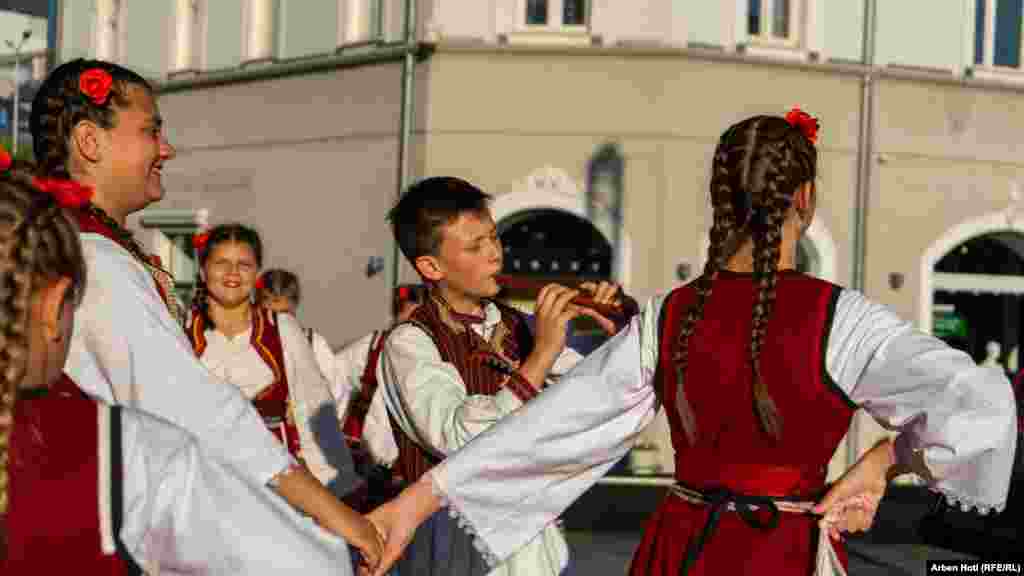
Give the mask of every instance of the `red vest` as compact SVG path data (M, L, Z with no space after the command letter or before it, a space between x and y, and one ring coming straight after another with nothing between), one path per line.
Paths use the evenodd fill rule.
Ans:
M258 393L251 401L268 428L287 448L295 458L301 458L301 445L298 430L290 406L290 392L284 365L284 358L282 342L278 327L276 314L261 307L253 307L250 343L274 374L274 381ZM197 356L201 358L207 347L207 342L205 337L206 323L201 314L193 314L186 332Z
M810 493L823 487L827 463L847 429L855 407L829 377L825 367L825 351L839 288L829 283L793 272L780 272L775 307L765 335L760 370L783 421L782 441L776 443L762 431L753 410L749 356L751 314L757 287L751 276L723 271L717 279L701 320L689 340L689 360L684 383L686 396L696 416L698 440L693 447L686 442L675 406L678 387L672 361L683 319L696 294L690 285L675 290L666 298L662 311L657 390L667 411L676 457L676 479L696 486L735 482L736 476L728 470L735 465L755 464L790 465L805 472L789 486L778 487L785 493Z
M469 395L493 395L501 389L509 378L507 372L518 367L533 349L533 337L521 313L500 303L496 303L501 313L501 322L495 328L490 341L484 339L464 323L443 303L433 297L418 307L407 322L420 327L431 337L443 361L453 364L458 371ZM440 461L436 456L420 447L396 422L391 421L399 451L396 469L406 481L413 482Z
M6 522L8 533L8 557L0 562L0 573L7 575L66 574L124 575L141 573L118 541L118 553L107 555L102 552L99 516L98 404L84 395L70 379L65 376L47 394L38 397L18 399L11 439L9 466L10 498ZM116 537L120 530L122 504L119 408L111 408L111 494L113 533Z

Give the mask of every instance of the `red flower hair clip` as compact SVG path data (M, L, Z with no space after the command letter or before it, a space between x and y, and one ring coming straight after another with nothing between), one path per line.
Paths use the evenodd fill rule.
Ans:
M0 146L0 172L5 172L10 169L13 163L12 157L5 147Z
M209 240L209 232L204 232L193 236L192 241L193 248L197 251L202 251L206 246Z
M81 73L79 77L79 90L90 100L95 104L99 106L105 106L109 98L113 82L113 79L109 72L101 68L91 68Z
M260 276L256 281L253 287L257 290L261 290L261 291L265 289L265 284L264 277Z
M36 189L53 197L58 205L64 208L79 209L91 202L93 192L92 188L85 186L74 180L51 178L43 178L35 177L32 182Z
M819 121L799 108L796 107L786 114L785 119L791 125L799 129L802 133L812 144L816 144L817 139L817 135L820 125Z

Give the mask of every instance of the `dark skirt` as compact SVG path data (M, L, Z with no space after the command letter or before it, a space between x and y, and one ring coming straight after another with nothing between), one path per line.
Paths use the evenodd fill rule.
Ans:
M442 509L434 514L418 528L403 556L396 565L399 573L403 575L430 576L483 576L492 570L485 561L482 554L474 547L472 535L458 526L458 521L450 515L448 509Z

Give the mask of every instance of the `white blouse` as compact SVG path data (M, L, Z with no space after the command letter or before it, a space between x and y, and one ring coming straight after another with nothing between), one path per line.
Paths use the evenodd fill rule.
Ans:
M344 423L347 416L352 395L362 389L362 378L371 348L376 345L383 332L373 331L340 350L334 358L333 364L334 372L333 392L338 408L339 422ZM398 456L398 449L387 413L382 387L378 384L365 417L363 428L363 442L375 463L390 467Z
M266 429L251 403L233 386L228 385L208 371L198 360L182 328L170 315L149 272L125 250L112 241L98 234L84 232L81 236L88 277L82 302L76 314L66 371L85 392L104 401L128 406L157 415L195 434L211 450L261 483L266 483L289 466L290 458L287 451Z
M326 485L335 480L340 472L325 452L324 446L340 448L341 434L338 426L336 409L328 384L320 370L313 352L302 329L293 316L286 314L276 314L284 359L284 368L289 390L289 406L292 411L299 434L302 458L315 477ZM214 374L237 388L250 400L274 382L274 373L251 344L251 327L244 332L230 338L215 330L206 330L207 345L201 358L202 363Z
M430 472L435 490L476 535L479 544L493 564L515 553L601 477L630 449L636 436L654 416L658 407L653 379L658 357L657 321L664 296L651 299L627 327L525 407L498 423ZM1004 509L1017 436L1015 400L1009 382L1000 371L978 367L968 355L920 331L852 289L841 291L827 344L826 369L838 386L886 428L901 431L896 447L899 460L907 464L919 455L927 469L923 474L930 485L952 502L986 511Z
M457 369L453 364L443 361L433 339L418 325L401 324L392 331L385 344L378 366L378 378L388 410L405 433L428 451L444 456L455 452L479 434L521 407L523 403L512 391L504 388L492 396L469 394ZM504 555L502 564L489 573L493 576L527 575L531 576L558 575L568 563L568 549L559 527L545 523L521 542L519 553ZM489 302L484 309L484 323L470 325L472 329L488 341L502 317L497 306ZM567 347L555 363L550 375L552 382L577 363L582 356Z

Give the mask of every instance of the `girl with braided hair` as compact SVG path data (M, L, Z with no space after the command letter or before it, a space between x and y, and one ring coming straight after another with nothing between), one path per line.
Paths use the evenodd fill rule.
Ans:
M82 574L261 574L282 573L351 574L351 562L344 543L317 529L281 500L208 453L191 434L163 420L128 408L114 407L90 397L61 375L87 274L77 230L65 210L83 198L71 184L41 192L26 174L0 173L0 574ZM230 493L231 512L225 513L221 500Z
M589 356L555 386L484 433L370 516L387 539L381 571L400 553L416 525L443 506L459 517L491 560L498 561L523 546L620 459L662 403L667 409L676 461L675 483L649 522L631 565L632 575L845 574L846 557L839 533L869 529L889 476L913 470L949 500L987 512L1004 508L1017 433L1010 385L1003 374L978 367L969 356L915 329L861 294L796 272L795 247L814 216L817 198L817 121L796 109L785 117L755 115L725 130L715 149L709 191L714 214L707 265L697 280L650 300L630 325ZM899 436L874 446L832 486L825 485L827 464L859 406Z
M253 403L268 429L286 446L292 456L304 463L318 480L338 495L350 494L360 482L340 430L334 399L301 327L293 316L275 312L253 303L253 294L262 263L263 245L260 236L254 229L239 223L220 224L198 236L194 244L200 271L187 333L197 357L215 375L235 386Z
M181 312L174 298L170 279L156 259L146 254L125 227L127 216L163 198L162 179L163 163L174 159L175 151L162 134L163 121L151 86L136 73L109 62L78 59L57 66L43 82L33 100L30 122L39 180L66 179L93 189L92 201L71 213L77 221L91 285L85 291L72 337L67 372L82 390L107 402L133 407L159 416L194 433L204 445L261 486L268 486L296 508L310 515L329 531L345 538L372 560L380 550L377 535L302 467L266 429L257 412L239 390L214 376L198 361L183 330Z

